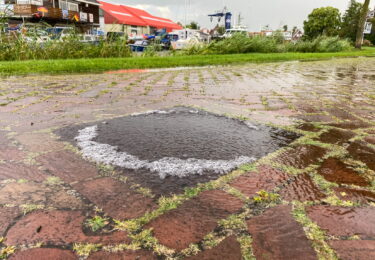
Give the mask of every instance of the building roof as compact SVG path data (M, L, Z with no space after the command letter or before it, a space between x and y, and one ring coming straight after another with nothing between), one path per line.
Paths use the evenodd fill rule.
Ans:
M101 7L105 13L105 23L108 24L114 23L132 25L143 26L147 26L154 27L159 29L166 28L168 31L182 29L182 27L176 23L169 19L154 16L144 10L128 6L111 4L104 2L99 2L103 5Z
M100 7L104 12L105 23L108 24L124 24L138 26L147 26L147 25L142 19L128 11L127 9L120 5L117 5L104 2L99 2L101 3L101 7Z

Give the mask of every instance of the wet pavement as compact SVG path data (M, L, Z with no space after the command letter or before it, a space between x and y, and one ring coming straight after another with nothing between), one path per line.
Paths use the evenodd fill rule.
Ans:
M153 71L122 72L107 74L10 77L0 79L0 258L21 259L283 259L374 259L375 253L375 58L359 58L311 62L295 62Z

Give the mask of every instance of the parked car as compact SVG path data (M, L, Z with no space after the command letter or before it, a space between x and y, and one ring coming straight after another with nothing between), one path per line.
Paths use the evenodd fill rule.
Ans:
M72 27L54 27L50 28L45 29L52 40L63 40L72 35L75 33L75 29Z
M131 49L131 51L136 52L141 52L145 51L145 50L149 45L149 41L145 40L139 40L137 41L133 44L129 44L129 45Z

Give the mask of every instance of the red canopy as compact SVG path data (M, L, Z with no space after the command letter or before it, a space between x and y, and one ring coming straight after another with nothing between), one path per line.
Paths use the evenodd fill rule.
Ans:
M176 23L175 23L171 20L159 17L154 16L143 10L127 6L123 6L125 9L134 14L143 20L148 26L155 27L159 29L165 28L169 31L182 29L182 27Z
M101 8L105 13L104 18L105 16L105 23L108 24L114 23L121 24L125 24L141 26L147 26L154 27L158 29L162 29L165 28L169 32L173 30L178 30L183 28L176 23L171 20L159 17L154 16L143 10L127 6L110 4L105 2L99 2L102 4Z
M101 3L101 7L100 8L104 11L104 15L105 23L108 24L124 24L138 26L147 26L147 23L146 23L141 19L137 16L128 11L127 9L120 5L116 5L104 2L99 2Z

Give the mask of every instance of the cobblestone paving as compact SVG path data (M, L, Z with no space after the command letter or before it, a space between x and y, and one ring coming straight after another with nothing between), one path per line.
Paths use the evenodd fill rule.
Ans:
M313 62L295 62L162 71L122 74L35 76L2 78L0 85L0 259L172 259L375 259L375 59L361 58ZM129 180L126 175L107 165L96 165L82 158L77 148L60 140L54 131L68 125L109 119L134 113L174 106L194 106L216 113L279 127L302 135L296 141L250 165L245 166L216 180L199 184L173 196L159 197L140 184Z

